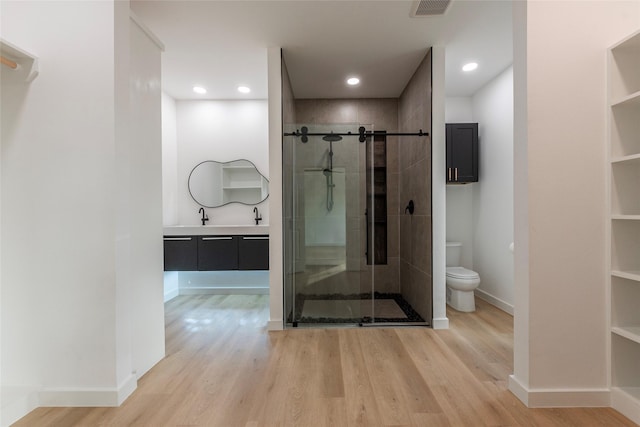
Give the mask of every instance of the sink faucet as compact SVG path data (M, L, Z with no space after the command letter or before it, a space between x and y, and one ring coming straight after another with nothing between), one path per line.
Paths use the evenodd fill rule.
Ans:
M262 219L261 215L259 216L258 208L256 207L254 207L253 211L255 214L255 221L257 226Z
M206 221L209 221L208 215L206 215L204 208L201 207L198 212L202 214L201 222L202 220L202 225L204 226Z

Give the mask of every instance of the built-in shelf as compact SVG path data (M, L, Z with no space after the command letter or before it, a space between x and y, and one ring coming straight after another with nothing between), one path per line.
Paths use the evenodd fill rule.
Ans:
M625 156L615 157L611 159L611 163L613 164L628 163L633 163L638 162L639 165L640 163L640 153L636 154L634 154Z
M607 113L608 127L607 144L609 156L608 169L608 185L610 196L608 204L609 218L607 222L608 252L610 264L607 284L610 304L611 406L635 422L640 424L640 310L640 215L640 192L637 187L640 182L640 77L640 30L610 48L608 52L607 91L609 99Z
M254 203L259 200L264 200L268 194L268 182L265 177L257 173L256 169L253 164L243 165L229 165L225 164L222 168L223 198L224 203L235 201L250 204Z
M13 69L6 65L1 65L2 69L2 79L14 83L23 82L28 83L34 80L37 76L39 72L38 63L38 58L34 55L5 40L0 38L0 52L1 56L17 64L17 68Z
M611 217L612 220L632 220L630 221L640 220L640 215L631 215L617 214L613 214Z
M619 326L615 326L611 328L612 332L618 335L640 344L640 326L625 326L623 327Z
M633 92L634 93L614 99L611 103L612 107L624 106L635 107L640 106L640 91Z
M640 183L640 154L635 154L617 158L611 165L611 215L627 215L631 216L640 215L640 193L637 188ZM640 122L640 109L637 116ZM636 233L640 233L639 229Z
M640 282L640 271L630 271L612 270L611 273L612 276Z

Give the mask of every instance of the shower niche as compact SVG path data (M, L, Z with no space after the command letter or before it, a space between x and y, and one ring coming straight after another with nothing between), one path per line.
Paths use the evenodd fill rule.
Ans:
M367 221L367 240L372 241L367 246L366 256L368 265L382 265L387 264L387 158L386 137L384 132L375 132L375 136L366 141L366 148L367 152L366 159L366 178L367 200L370 204L367 208L367 212L374 212L373 221Z

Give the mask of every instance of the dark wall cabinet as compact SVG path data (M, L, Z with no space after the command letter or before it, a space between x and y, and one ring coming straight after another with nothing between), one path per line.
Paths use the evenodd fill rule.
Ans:
M164 271L210 271L233 270L269 270L269 241L268 236L164 236Z
M454 123L452 124L446 124L446 139L447 183L463 183L478 182L478 123Z

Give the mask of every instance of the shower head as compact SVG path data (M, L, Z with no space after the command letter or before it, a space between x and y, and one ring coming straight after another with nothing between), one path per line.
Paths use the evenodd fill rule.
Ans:
M324 141L335 142L339 141L343 139L340 135L336 135L332 133L327 135L326 135L322 138Z

